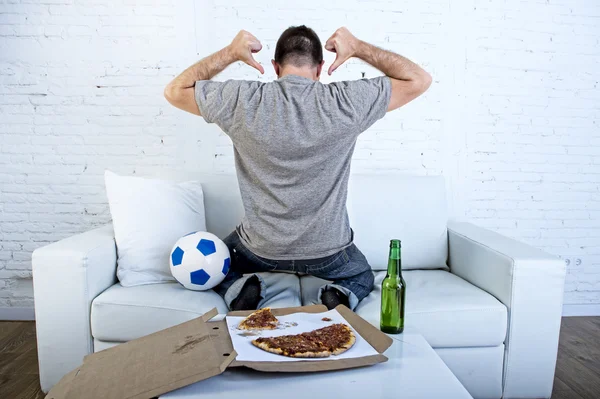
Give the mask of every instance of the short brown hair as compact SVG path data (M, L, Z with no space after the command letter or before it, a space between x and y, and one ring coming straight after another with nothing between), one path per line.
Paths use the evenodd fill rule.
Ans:
M277 42L275 52L275 61L281 65L288 63L299 67L307 65L315 66L321 63L323 59L323 53L321 41L315 32L311 29L303 25L295 26L290 27L283 32Z

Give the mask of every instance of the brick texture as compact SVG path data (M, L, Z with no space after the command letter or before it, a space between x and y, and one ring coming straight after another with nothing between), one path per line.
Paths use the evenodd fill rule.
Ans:
M451 213L569 259L565 303L600 304L600 28L600 6L585 0L494 2L432 0L409 2L351 0L305 1L299 3L234 0L142 0L7 0L0 2L0 307L32 307L31 253L35 248L110 221L101 173L108 168L118 173L161 177L169 170L233 172L232 142L216 128L170 107L161 95L165 83L198 58L227 44L239 29L249 30L262 40L264 50L256 55L267 71L264 77L245 65L233 65L218 78L274 79L270 61L278 35L287 26L304 23L314 28L324 41L339 26L345 25L360 38L408 56L425 67L435 79L425 96L382 119L360 138L353 161L354 171L446 175ZM325 81L377 76L377 70L354 59ZM326 66L335 57L327 53Z

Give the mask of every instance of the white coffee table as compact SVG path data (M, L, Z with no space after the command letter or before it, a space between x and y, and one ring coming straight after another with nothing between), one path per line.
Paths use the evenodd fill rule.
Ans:
M161 399L173 398L184 399L199 398L246 399L283 398L288 399L315 398L360 398L369 399L392 398L418 398L473 399L470 395L421 335L410 331L399 335L389 335L394 339L394 343L384 354L389 358L388 362L355 369L313 373L266 373L243 368L235 368L227 370L220 375L188 386L161 396Z

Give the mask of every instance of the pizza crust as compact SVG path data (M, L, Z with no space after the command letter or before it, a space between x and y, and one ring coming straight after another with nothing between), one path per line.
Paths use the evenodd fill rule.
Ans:
M271 309L267 307L267 308L260 309L254 312L248 316L241 322L239 324L237 328L243 330L272 330L277 328L278 322L275 316L271 314ZM248 322L258 318L262 313L268 313L272 320L268 320L265 324L261 325L252 325Z
M277 325L273 325L271 324L263 326L252 326L242 325L240 322L240 326L239 324L238 329L243 330L273 330L277 328Z
M345 352L355 344L356 340L352 330L347 325L343 325L343 329L349 334L348 341L340 343L338 348L332 351L328 350L298 352L290 354L285 352L282 348L276 347L272 342L253 340L250 342L255 346L267 352L288 357L303 358L323 358L341 354ZM300 336L303 334L298 334L295 336ZM272 337L275 339L278 337Z
M356 339L353 333L350 330L350 336L349 341L342 345L342 347L338 349L333 352L333 355L338 355L342 353L343 353L349 349L355 344L356 340Z

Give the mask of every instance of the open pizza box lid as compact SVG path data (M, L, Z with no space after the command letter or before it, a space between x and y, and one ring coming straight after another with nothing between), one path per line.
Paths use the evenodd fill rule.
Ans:
M382 353L392 344L393 340L344 306L338 306L337 310L360 335L371 344L379 354L365 357L335 360L282 362L235 362L236 355L225 320L210 321L219 313L214 309L195 319L135 340L86 356L83 363L60 380L49 392L45 399L92 399L117 398L140 399L153 398L165 393L220 374L227 368L243 366L266 372L308 372L345 369L365 366L388 361ZM317 313L328 311L322 304L271 310L276 317L300 312ZM230 312L234 316L244 316L253 312Z

